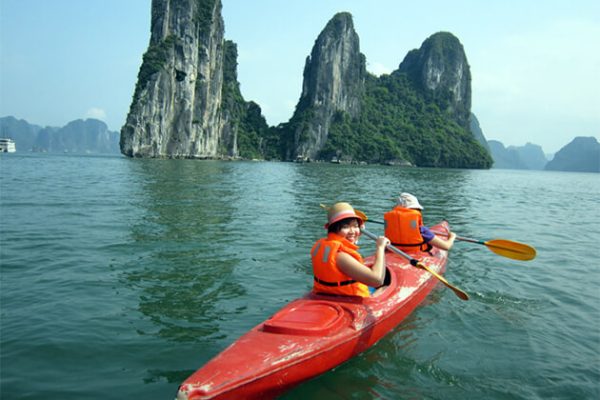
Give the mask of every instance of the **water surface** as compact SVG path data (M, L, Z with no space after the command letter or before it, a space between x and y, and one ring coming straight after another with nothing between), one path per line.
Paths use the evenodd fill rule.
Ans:
M429 225L446 218L458 235L480 239L507 238L536 246L538 258L526 263L503 258L478 245L458 241L451 252L446 278L472 296L466 303L440 285L412 315L374 347L341 366L284 394L283 399L600 399L600 270L596 255L600 230L600 176L596 174L501 170L482 171L315 164L173 160L139 160L114 157L14 153L0 156L0 203L1 397L5 399L121 399L126 398L173 399L180 382L245 332L312 287L309 248L324 232L325 215L318 204L346 200L379 221L399 191L413 192L425 207L424 220ZM361 249L366 256L373 248L371 242L363 241ZM370 231L382 232L381 225L369 224Z

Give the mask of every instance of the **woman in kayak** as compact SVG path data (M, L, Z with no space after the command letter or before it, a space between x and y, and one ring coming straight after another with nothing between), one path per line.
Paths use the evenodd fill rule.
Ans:
M448 239L444 239L436 235L427 227L423 225L421 212L423 208L416 197L409 193L401 193L397 201L398 204L390 211L384 214L385 228L385 236L389 238L393 245L406 252L429 251L434 246L444 250L450 250L454 243L456 236L454 232L448 232Z
M380 288L384 283L386 270L385 265L385 247L391 243L387 238L380 236L376 242L375 262L372 267L366 266L362 257L358 252L357 242L361 232L360 227L365 223L355 212L349 203L341 202L333 205L328 211L328 221L325 227L328 231L327 237L318 240L311 249L311 256L313 268L314 280L313 291L321 293L367 297L379 294L372 288Z

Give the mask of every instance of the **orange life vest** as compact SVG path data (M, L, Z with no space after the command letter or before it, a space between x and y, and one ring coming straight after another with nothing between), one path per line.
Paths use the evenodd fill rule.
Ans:
M313 268L314 280L313 291L321 293L370 297L368 286L353 279L345 274L338 268L336 260L338 252L343 252L348 254L360 262L364 263L362 256L357 251L358 247L341 236L335 233L329 232L327 238L319 239L313 246L311 250L311 256Z
M429 250L429 246L425 242L420 231L420 226L423 225L421 213L417 210L405 208L397 205L394 209L384 214L385 229L384 234L391 242L395 246L404 251L410 252L421 251L425 251Z

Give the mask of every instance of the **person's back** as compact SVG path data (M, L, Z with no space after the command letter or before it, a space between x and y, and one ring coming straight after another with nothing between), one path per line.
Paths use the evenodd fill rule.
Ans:
M397 200L397 205L391 211L384 213L385 229L385 236L397 247L406 252L429 251L433 245L444 250L449 250L453 245L456 235L449 231L447 241L437 236L423 224L422 213L423 208L416 197L409 193L401 193Z
M406 252L427 251L427 246L419 228L423 226L421 213L417 210L399 205L384 214L384 219L385 223L384 234L391 242L395 246Z

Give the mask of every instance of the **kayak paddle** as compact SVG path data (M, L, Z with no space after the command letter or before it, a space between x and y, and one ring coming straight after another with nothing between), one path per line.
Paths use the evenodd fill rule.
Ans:
M484 245L490 250L496 254L512 259L526 261L534 259L536 256L536 249L526 244L504 239L496 239L485 241L460 237L457 236L456 239L462 241Z
M449 283L445 278L434 271L426 265L397 248L391 245L387 245L386 248L391 251L401 256L407 260L415 267L423 269L427 271L431 274L446 286L452 290L460 299L464 300L468 300L469 298L468 294L460 289ZM377 236L368 231L364 227L360 229L365 235L374 240L377 240ZM356 214L360 216L359 212L355 210Z
M456 236L456 240L479 244L484 245L494 253L507 258L518 260L526 261L534 259L536 256L536 251L534 247L523 243L505 239L494 239L485 241ZM380 224L385 224L384 222L373 220L367 220L370 222ZM365 217L365 221L367 221L366 216L358 211L356 211L357 215ZM433 231L436 235L441 233Z

